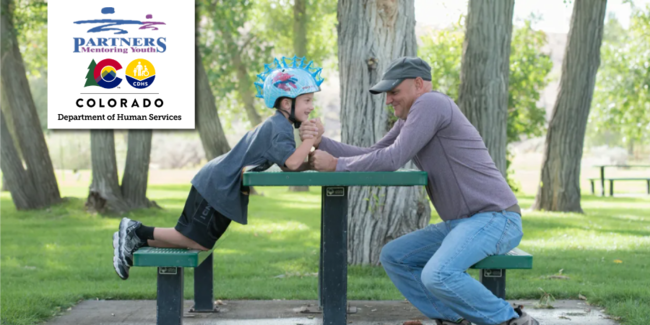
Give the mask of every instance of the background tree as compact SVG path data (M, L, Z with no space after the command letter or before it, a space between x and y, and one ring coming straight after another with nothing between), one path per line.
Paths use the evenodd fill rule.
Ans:
M85 205L88 210L101 213L108 212L120 214L124 213L130 210L130 206L124 198L119 184L115 151L114 133L113 130L91 130L91 150L92 172L92 181L89 190L89 194Z
M255 100L256 91L253 84L256 73L262 72L263 64L270 62L272 47L269 42L260 36L252 18L253 2L248 0L199 0L200 17L204 17L201 24L202 31L198 43L202 56L209 82L216 86L213 90L216 98L232 110L244 109L245 117L251 128L262 122L263 118L270 115L271 111L263 109L261 103ZM238 112L232 112L233 115L239 116Z
M336 48L336 32L335 28L336 16L336 0L319 1L315 0L293 0L293 4L280 0L261 0L256 3L254 20L258 22L258 29L265 40L273 43L273 52L275 56L293 56L304 57L315 62L319 66L324 66L326 62L335 58ZM291 186L288 190L297 192L310 190L308 186ZM319 116L318 97L317 95L315 111L312 115ZM295 139L298 146L301 142L296 131ZM277 31L286 31L281 34Z
M634 155L634 145L647 143L650 138L650 69L647 64L650 60L650 9L649 4L644 8L635 8L632 13L629 29L624 31L616 18L609 19L605 29L605 35L601 52L603 63L597 75L596 89L592 106L593 111L590 115L589 122L593 134L612 133L621 136L620 142L627 147L630 155Z
M539 210L574 212L582 212L580 201L580 171L586 125L594 89L597 71L600 64L600 50L603 34L606 0L576 0L574 4L567 44L563 63L559 90L546 137L542 170L539 188L533 208Z
M510 45L511 41L514 0L470 0L466 25L466 32L464 42L460 78L461 82L458 100L458 106L471 123L477 128L497 168L506 176L506 163L507 121Z
M146 195L148 183L149 168L152 142L152 130L134 130L128 130L128 146L125 167L121 185L121 191L124 198L131 209L140 208L148 208L152 206L158 206L153 202L148 200Z
M417 53L415 33L415 19L414 4L412 0L402 1L338 0L338 29L339 73L341 81L341 102L342 142L358 146L369 147L381 138L389 128L388 111L385 106L385 95L370 95L369 88L380 80L383 72L391 61L398 57L408 55L413 56ZM381 248L389 241L407 233L425 227L430 219L430 207L424 189L420 187L352 187L349 192L348 261L352 264L378 264Z
M48 206L61 200L57 182L45 139L26 75L25 66L18 45L17 32L14 28L13 15L14 9L13 2L9 0L1 0L1 26L3 35L1 44L2 60L2 68L1 73L2 83L1 88L7 105L6 109L11 111L13 127L18 141L21 153L27 167L27 172L35 192L30 194L30 198L36 201L35 206Z
M231 149L227 141L221 122L218 111L214 94L206 73L199 48L197 46L195 54L195 74L196 91L195 95L196 117L195 125L200 137L207 161L211 160L227 152Z
M540 98L540 93L548 83L548 76L553 65L549 55L542 52L542 48L547 42L546 34L542 31L536 31L531 27L537 18L532 17L523 21L523 26L514 28L511 45L509 72L508 97L507 143L519 141L523 138L541 136L545 130L545 109L537 105ZM421 38L422 45L419 49L419 56L426 60L432 67L432 88L446 94L456 102L458 98L458 92L460 85L460 71L464 33L464 19L461 15L458 22L449 28L431 32ZM510 167L513 156L508 151L507 160L507 180L513 190L517 189Z
M10 190L12 199L15 205L18 210L34 209L43 207L40 201L31 199L36 191L28 173L24 168L15 146L13 138L10 134L2 111L0 111L0 130L2 133L0 137L1 142L0 147L1 152L0 157L2 161L0 165L3 175L3 185L9 182L8 189Z

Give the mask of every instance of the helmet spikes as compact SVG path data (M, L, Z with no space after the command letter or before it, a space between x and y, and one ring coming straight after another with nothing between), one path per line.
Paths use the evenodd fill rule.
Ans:
M283 56L280 60L276 57L272 64L264 64L264 71L256 76L258 80L254 82L257 92L256 98L264 98L263 93L264 82L269 75L276 70L290 68L303 70L308 72L314 79L317 85L319 86L323 83L324 79L320 74L323 68L313 66L313 61L306 62L306 57L298 57L294 55L294 57L289 59Z

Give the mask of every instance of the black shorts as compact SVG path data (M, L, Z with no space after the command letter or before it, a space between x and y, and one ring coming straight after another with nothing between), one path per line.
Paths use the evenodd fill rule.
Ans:
M206 248L211 249L219 238L223 235L229 225L231 220L220 213L209 205L207 201L202 197L194 187L192 187L186 202L182 213L175 227L177 231Z

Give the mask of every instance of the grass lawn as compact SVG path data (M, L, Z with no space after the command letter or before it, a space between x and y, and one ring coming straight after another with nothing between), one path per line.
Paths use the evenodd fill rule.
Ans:
M650 325L650 202L650 198L605 198L586 196L582 198L585 215L529 212L524 215L524 238L520 247L534 255L534 269L530 271L510 271L508 278L508 299L540 298L541 289L559 299L578 299L578 295L584 295L590 303L604 306L610 315L620 317L623 324ZM42 321L82 299L155 299L155 271L151 268L134 268L128 281L121 281L113 272L111 237L120 219L88 214L82 210L87 187L62 187L63 195L74 197L62 204L44 211L16 212L8 193L1 193L1 300L2 324L31 324ZM220 241L215 252L215 293L218 299L317 299L317 278L311 274L317 272L319 247L320 188L312 187L310 193L288 193L285 188L260 188L264 195L251 198L248 226L233 224ZM186 185L151 185L148 195L165 209L133 212L128 216L142 221L148 225L173 227L182 208L189 189ZM348 299L403 299L380 267L350 267ZM186 271L185 296L190 299L193 293L192 268ZM525 209L532 203L533 197L521 195L520 202ZM550 279L546 276L557 274L561 269L567 280ZM432 222L440 220L434 215Z

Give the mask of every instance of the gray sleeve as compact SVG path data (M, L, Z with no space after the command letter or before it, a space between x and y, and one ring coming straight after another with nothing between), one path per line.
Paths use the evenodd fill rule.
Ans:
M319 149L327 152L337 158L344 157L349 157L362 155L379 149L387 147L393 143L399 134L403 121L400 120L396 122L388 133L378 142L369 148L359 147L342 143L325 137L323 137L319 146Z
M336 171L394 171L400 168L417 154L433 137L438 131L450 123L452 108L448 98L444 96L425 94L412 106L407 119L393 143L387 147L354 157L343 157L338 159Z
M276 164L281 167L285 167L285 163L288 158L294 153L296 149L296 145L293 134L292 132L288 132L285 130L275 130L274 128L271 138L271 144L267 151L264 157L271 162Z

